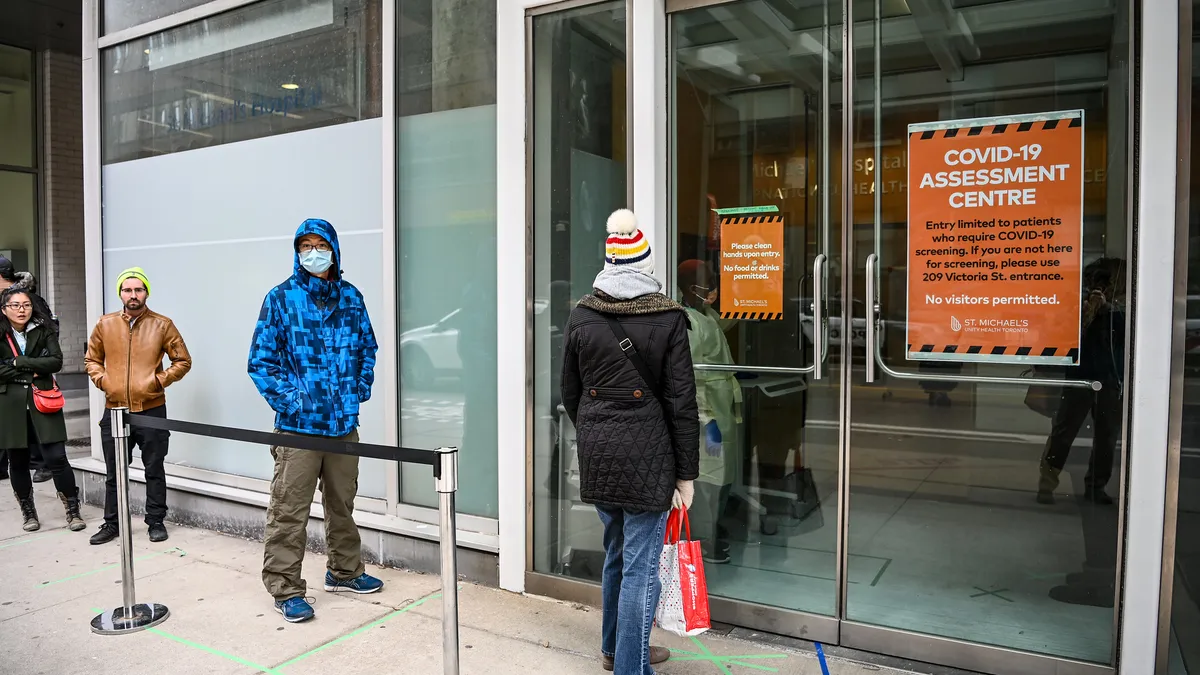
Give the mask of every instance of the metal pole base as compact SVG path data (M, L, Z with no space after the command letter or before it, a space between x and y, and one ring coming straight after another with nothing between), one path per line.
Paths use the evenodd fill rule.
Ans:
M158 604L134 604L131 613L127 618L125 607L119 607L99 614L91 622L92 632L101 635L119 635L137 632L157 625L168 619L170 612L166 606Z

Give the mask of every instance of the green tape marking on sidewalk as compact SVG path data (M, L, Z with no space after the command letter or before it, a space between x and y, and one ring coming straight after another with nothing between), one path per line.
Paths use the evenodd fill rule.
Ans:
M178 643L241 665L256 669L260 672L270 675L283 675L278 670L252 662L248 660L180 637L152 626L145 631ZM98 614L105 610L91 608L92 612Z
M328 648L341 643L364 633L431 600L441 598L441 592L422 598L350 633L330 641L296 657L277 666L275 670L280 670L288 666L293 665L318 653Z
M0 550L35 542L50 538L56 537L66 533L66 530L59 530L59 531L42 534L38 536L29 536L20 540L11 543L0 545Z
M246 666L256 669L260 672L272 675L282 675L278 670L258 664L243 658L223 652L219 650L196 643L163 631L157 628L152 627L145 630L148 632L215 656Z
M75 580L107 571L120 568L120 562L75 575L52 581L43 582L36 587L42 588ZM150 554L134 559L135 562L149 559L169 554L176 554L180 557L184 557L187 554L179 548L173 548L168 550Z
M759 206L739 207L719 209L713 209L719 216L759 213L774 213L779 211L778 206L772 205L766 205L764 206Z
M671 661L694 661L711 663L725 675L734 675L728 666L736 666L766 672L777 673L778 669L763 665L750 663L746 661L765 659L786 659L789 655L780 653L724 656L714 655L697 637L690 637L691 641L702 651L696 652L672 649Z

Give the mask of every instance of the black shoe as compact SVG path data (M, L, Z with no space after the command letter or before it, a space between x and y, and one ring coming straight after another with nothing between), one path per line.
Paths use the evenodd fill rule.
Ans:
M53 476L51 472L43 468L39 468L33 473L32 480L35 483L43 483L51 480Z
M1108 586L1072 585L1068 584L1054 587L1050 590L1049 595L1054 600L1068 604L1089 606L1103 608L1112 608L1114 604L1114 586Z
M1100 505L1110 505L1114 503L1113 498L1106 493L1103 488L1087 488L1084 493L1085 500L1086 499Z
M702 556L704 561L710 564L727 564L731 562L731 558L729 554L728 550L722 550L718 547L713 550L705 550L702 546Z
M162 522L148 523L148 532L150 541L156 543L166 541L168 538L168 534L167 530Z
M1039 490L1037 494L1037 501L1039 504L1052 505L1056 503L1056 501L1053 492L1049 491Z
M90 545L101 545L109 542L118 537L119 531L116 526L105 523L99 529L90 539Z

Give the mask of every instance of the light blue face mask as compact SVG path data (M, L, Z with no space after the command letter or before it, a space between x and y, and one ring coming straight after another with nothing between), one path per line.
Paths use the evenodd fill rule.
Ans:
M300 262L302 267L310 273L314 275L320 275L330 268L332 261L332 251L322 251L313 249L300 255Z

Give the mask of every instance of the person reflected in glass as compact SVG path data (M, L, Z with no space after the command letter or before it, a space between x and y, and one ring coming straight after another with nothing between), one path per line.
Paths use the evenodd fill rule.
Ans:
M726 507L742 454L741 450L743 399L741 387L734 372L697 369L696 374L697 401L701 431L699 475L695 488L695 502L690 512L693 537L701 542L704 560L712 564L730 563L730 545L719 533L718 522ZM705 262L694 259L679 264L677 282L689 323L689 346L694 365L734 365L730 347L724 331L729 322L723 322L712 307L719 293L714 276Z
M686 309L662 293L662 285L653 275L655 257L632 212L622 208L608 217L605 268L595 277L593 293L584 297L570 315L563 349L562 398L565 410L575 426L582 502L594 505L602 525L605 556L602 578L602 667L622 675L654 675L653 665L670 659L670 650L648 644L661 589L658 572L669 510L692 505L695 479L699 476L699 426L695 377L690 351Z
M1104 505L1112 504L1114 499L1104 490L1113 473L1116 442L1121 430L1122 419L1120 403L1123 385L1123 353L1125 341L1125 310L1124 306L1125 272L1124 259L1102 258L1090 264L1084 270L1084 298L1081 314L1081 344L1078 367L1069 370L1070 377L1100 382L1101 390L1070 387L1063 388L1041 463L1037 499L1042 504L1055 504L1054 492L1076 436L1090 412L1093 423L1092 452L1084 479L1083 499Z

